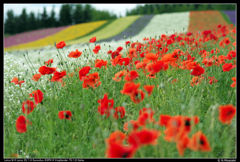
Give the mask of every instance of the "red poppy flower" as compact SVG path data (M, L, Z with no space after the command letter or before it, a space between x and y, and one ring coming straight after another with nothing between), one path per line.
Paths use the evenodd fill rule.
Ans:
M145 93L141 90L137 90L133 92L130 96L131 100L136 104L141 103L139 102L143 101L144 97L145 97Z
M33 91L30 95L30 97L34 97L35 102L36 106L37 104L42 102L43 98L43 92L40 90L37 90Z
M136 84L133 82L126 82L124 85L123 90L119 91L123 94L130 95L136 91L140 86L140 83Z
M107 65L107 61L101 60L102 59L97 59L95 62L95 67L99 68L100 70L102 66L105 66L106 69Z
M153 62L157 61L158 57L156 54L151 53L147 53L145 56L145 59Z
M139 125L144 126L148 123L150 123L154 121L153 115L154 113L152 109L150 108L142 108L141 110L140 108L139 115L139 116L137 120L139 124Z
M223 72L229 71L234 68L237 67L231 63L227 63L222 66Z
M133 157L136 151L136 150L137 149L132 146L126 146L122 144L116 143L113 143L109 144L107 148L106 155L109 158L128 158Z
M31 113L34 109L36 106L33 101L29 100L25 101L22 103L22 110L24 114L26 113L27 114Z
M213 77L208 77L209 81L209 85L210 83L212 86L213 81L215 83L219 81L217 80L216 79L213 75Z
M56 70L56 68L51 67L41 66L39 69L39 71L42 75L51 74L55 72Z
M86 76L83 78L83 82L82 87L84 88L88 88L90 87L95 88L99 86L101 84L100 79L98 72L97 72L90 74Z
M154 63L151 63L146 66L146 69L153 75L161 71L162 70L167 70L168 68L168 64L166 64L162 61L161 60Z
M188 148L189 142L190 142L190 138L184 133L178 135L178 140L176 141L176 145L180 156L183 156L184 154L185 149Z
M79 79L82 80L83 80L84 77L88 74L91 69L91 67L90 66L87 66L83 67L83 68L79 70Z
M117 72L115 75L112 79L117 82L121 81L121 77L122 77L127 74L127 71L126 70L122 70L122 71Z
M61 48L65 47L66 45L67 44L63 41L60 42L56 44L56 48L60 49Z
M193 34L190 32L189 32L185 35L190 36Z
M107 144L118 143L118 144L122 144L125 139L126 135L122 132L118 130L110 134L109 138L106 139Z
M189 142L189 148L195 151L199 151L197 150L204 151L211 151L211 148L206 136L200 131L192 135L192 137Z
M53 63L53 59L49 59L48 61L45 61L45 65L51 65Z
M124 66L130 65L129 64L131 60L130 58L126 57L127 58L123 58L120 60L120 64L123 64L124 62Z
M75 50L77 51L73 51L69 53L68 57L73 58L77 58L81 56L82 52L78 51L78 49Z
M124 127L123 130L128 131L129 129L130 128L134 130L137 130L140 126L139 122L134 120L130 120L129 122L124 123Z
M96 37L92 37L89 41L89 43L94 43L96 41Z
M98 107L98 112L102 115L104 115L105 113L106 117L108 117L110 116L110 111L113 109L114 101L115 100L111 99L109 101L108 96L109 95L105 94L104 95L103 99L99 99L98 102L100 105Z
M125 77L124 79L127 81L132 81L139 77L139 75L137 71L133 70L133 71L128 72Z
M130 42L131 41L126 41L125 43L127 46Z
M147 64L144 62L140 62L136 64L136 69L141 69L139 68L145 69L145 68Z
M160 115L159 118L159 125L161 126L165 126L166 127L167 126L169 121L171 118L171 116L169 115Z
M204 63L206 67L209 67L213 65L213 58L204 58L202 62L203 63Z
M29 123L29 121L25 118L26 117L22 115L18 117L16 121L16 130L20 133L25 133L27 130L27 123Z
M166 130L164 131L165 135L165 138L163 138L167 141L172 142L170 141L175 141L178 134L181 133L180 129L182 128L183 124L182 116L175 116L171 117L167 123Z
M137 57L137 52L136 48L130 48L129 51L128 55L130 59L131 58Z
M230 51L229 51L228 55L231 57L234 57L235 59L236 55L236 51L232 51L234 50Z
M116 50L116 51L121 52L123 48L124 47L119 46Z
M201 82L204 78L205 77L199 76L201 77L197 76L194 76L192 79L191 84L190 82L191 86L194 86L200 84Z
M232 77L233 84L232 82L231 87L236 87L236 77Z
M112 54L113 53L112 50L110 50L106 53L108 54Z
M198 65L199 66L194 67L192 73L191 71L191 75L198 76L202 75L205 71L205 69Z
M19 81L17 77L14 77L11 82L12 84L13 82L16 86L18 84L21 88L21 84L25 82L26 81L21 80L23 81Z
M123 106L120 106L115 108L114 117L115 119L118 119L119 117L120 116L120 118L123 118L125 116L125 108ZM119 115L120 114L120 115Z
M65 119L70 120L72 116L72 115L71 111L67 110L68 111L59 111L58 115L59 119Z
M113 59L121 54L117 51L115 51L111 53L111 55L112 59Z
M95 48L93 50L94 53L97 54L101 48L100 45L99 45L95 46Z
M61 79L66 75L66 71L65 70L61 72L55 71L53 77L51 79L52 82L61 82Z
M42 75L40 74L35 74L34 76L33 74L32 80L37 81L41 78Z
M228 37L227 36L224 40L224 43L227 45L231 44L230 43L230 41Z
M137 120L137 122L138 122L140 126L144 126L148 123L150 123L150 115L146 112L145 112L140 115L139 116Z
M156 86L152 85L145 85L143 86L146 91L147 91L149 97L152 93L153 89L153 88Z
M236 113L236 107L235 107L232 105L221 105L223 106L219 106L219 118L220 122L222 122L224 124L231 124L232 120Z
M137 148L143 145L153 145L157 144L157 138L159 137L160 133L158 130L143 128L145 129L143 129L139 131L133 131L129 134L128 139L128 143L132 145Z

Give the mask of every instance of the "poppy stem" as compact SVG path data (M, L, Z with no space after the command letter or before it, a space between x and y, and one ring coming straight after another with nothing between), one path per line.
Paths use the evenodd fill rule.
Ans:
M66 57L65 52L63 48L62 51L63 51L66 61L65 62L67 63L65 63L68 70L69 70L68 62L67 59L67 55Z
M68 69L69 69L67 65L66 66L66 61L64 61L62 55L61 55L59 50L57 48L58 55L60 59L62 62L62 69L63 67L63 61L65 63L65 67Z
M32 67L35 71L37 73L36 69L33 65L28 55L28 51L27 54L27 56L26 59L27 57L29 61L32 66Z
M30 65L24 53L23 55L26 61L32 72L32 75L34 75L34 73L33 69Z

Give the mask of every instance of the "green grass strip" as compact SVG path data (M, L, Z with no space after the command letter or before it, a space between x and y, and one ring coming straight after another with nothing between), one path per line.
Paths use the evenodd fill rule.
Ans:
M88 36L93 34L93 33L97 32L101 30L116 20L117 19L111 19L113 20L108 20L107 23L104 24L95 30L85 35L72 39L71 41L80 39Z
M67 42L67 44L85 43L89 41L92 37L96 36L97 40L97 41L108 38L112 37L122 32L123 31L138 19L141 16L130 16L121 18L115 20L105 27L100 30L100 29L94 32L93 33L76 40L72 40Z

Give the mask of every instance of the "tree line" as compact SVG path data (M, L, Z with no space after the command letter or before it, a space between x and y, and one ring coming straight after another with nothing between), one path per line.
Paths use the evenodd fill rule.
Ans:
M43 8L43 12L36 15L32 11L28 15L25 8L24 8L19 16L15 16L13 10L8 10L6 19L4 23L4 34L13 34L44 28L64 26L68 25L72 25L81 23L102 20L107 20L119 18L116 15L107 11L101 11L97 10L88 4L82 5L84 4L63 4L60 9L59 15L55 15L54 6L49 16L45 8ZM139 5L135 8L126 12L126 16L134 15L157 14L175 12L193 11L206 10L236 10L236 4L146 4L144 5Z
M34 12L27 13L25 8L24 8L19 16L14 15L14 11L12 10L8 10L6 14L7 15L6 19L4 23L4 33L7 34L13 34L39 29L52 27L56 27L70 25L94 21L116 19L117 17L116 15L107 11L103 11L97 10L90 5L88 4L85 5L81 4L73 5L75 4L63 4L60 9L59 15L56 15L54 8L54 6L52 9L50 15L48 14L46 9L44 6L43 11L44 12L36 14L35 16Z
M192 4L186 3L188 4L151 4L139 5L135 8L126 12L126 14L127 16L134 15L155 14L167 13L176 12L192 11L211 10L236 10L236 5L234 4L211 4L213 3L205 4Z

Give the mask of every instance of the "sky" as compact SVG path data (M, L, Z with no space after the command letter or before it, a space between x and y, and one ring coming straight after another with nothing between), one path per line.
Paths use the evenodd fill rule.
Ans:
M10 4L5 3L4 6L4 19L6 18L6 14L8 10L12 9L13 10L15 15L20 15L22 11L23 8L26 8L26 12L29 14L32 10L36 16L38 13L42 13L43 11L43 7L46 7L47 12L50 13L54 5L54 8L56 15L59 15L60 8L62 4L53 4L49 3L45 4L32 4L28 3ZM118 16L126 16L126 11L135 8L135 7L140 4L125 4L121 3L117 4L115 3L109 4L105 3L107 4L97 3L99 4L90 3L91 6L99 10L106 10L116 14ZM143 5L142 3L141 5Z

